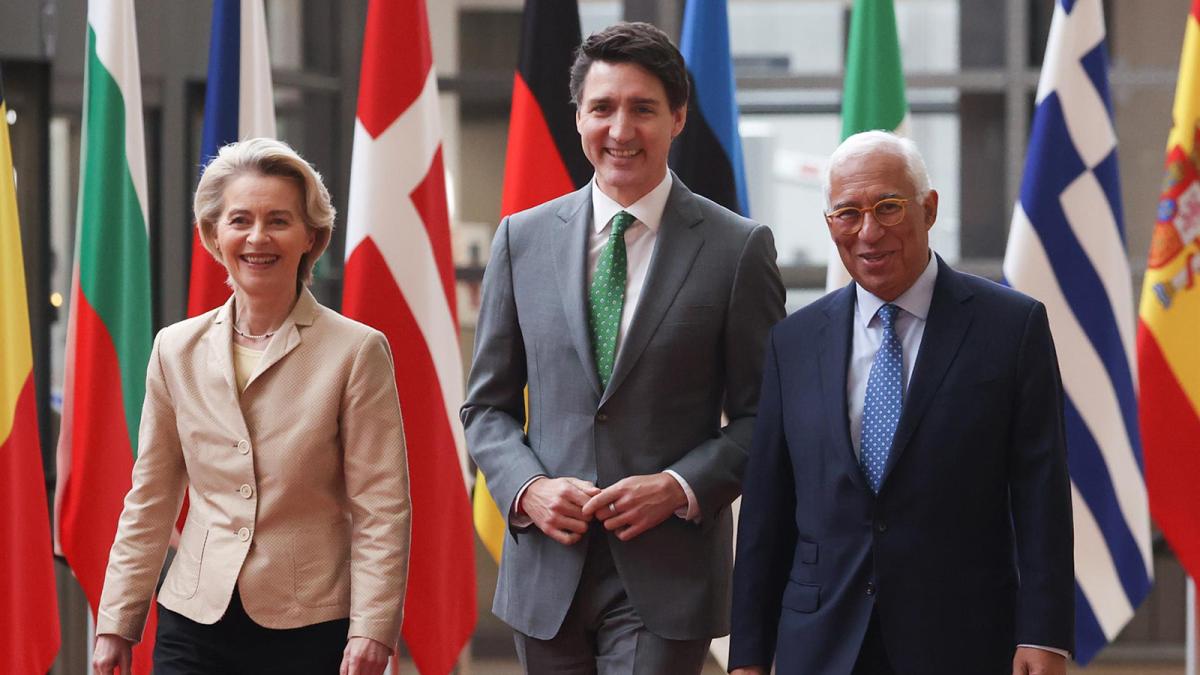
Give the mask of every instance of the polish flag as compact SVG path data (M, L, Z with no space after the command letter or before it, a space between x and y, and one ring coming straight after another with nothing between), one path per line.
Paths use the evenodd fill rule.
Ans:
M439 119L438 94L424 0L371 0L368 9L351 171L344 280L343 313L383 331L392 345L407 442L413 519L408 588L402 634L419 672L430 675L450 673L476 622L473 534L464 438L457 414L463 399L463 377L455 305L455 288Z

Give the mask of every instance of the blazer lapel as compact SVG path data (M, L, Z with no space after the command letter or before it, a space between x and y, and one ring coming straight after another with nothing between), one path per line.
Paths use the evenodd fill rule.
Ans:
M299 327L311 326L317 314L317 303L309 290L304 288L291 312L269 344L260 361L258 367L247 382L247 391L259 377L297 347L301 342Z
M204 338L208 352L208 362L211 370L222 374L228 386L228 390L236 394L237 390L232 355L232 310L234 299L232 295L218 310L214 317L212 324L206 332Z
M945 264L938 256L939 270L917 360L906 396L881 484L886 485L887 478L903 452L955 358L973 318L973 312L968 303L973 294L959 282L957 272Z
M591 225L592 214L591 203L591 189L590 184L570 196L556 214L560 221L557 225L557 249L554 262L557 276L557 283L563 302L567 330L583 365L585 376L596 396L600 397L602 392L591 344L586 296L587 276L587 252L588 230Z
M674 175L672 188L665 207L657 238L638 305L631 320L629 330L618 351L611 378L600 404L609 398L632 369L677 295L704 241L703 237L694 227L704 219L693 195Z
M855 285L851 283L839 290L826 311L826 323L821 327L819 341L820 346L819 367L822 398L828 409L825 416L829 426L828 433L835 447L840 447L843 455L852 465L849 475L862 489L869 489L859 467L850 435L847 384L855 305L856 301Z

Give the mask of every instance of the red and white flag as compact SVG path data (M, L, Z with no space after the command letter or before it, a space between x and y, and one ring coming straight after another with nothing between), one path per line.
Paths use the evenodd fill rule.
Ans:
M403 637L419 671L428 675L450 673L476 622L473 534L464 438L457 414L463 399L463 378L455 305L455 288L440 129L437 85L424 0L372 0L368 8L351 172L344 281L343 313L385 332L393 350L407 442L413 517L411 553Z

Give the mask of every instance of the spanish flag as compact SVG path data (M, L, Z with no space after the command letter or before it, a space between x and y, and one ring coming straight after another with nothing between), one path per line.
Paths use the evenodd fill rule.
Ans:
M1200 474L1200 345L1200 287L1196 286L1200 268L1200 126L1200 0L1193 0L1186 27L1173 112L1174 125L1167 141L1165 174L1140 302L1137 346L1140 390L1140 416L1145 457L1145 472L1151 512L1187 572L1194 578L1200 576L1200 493L1194 482Z
M12 157L3 89L0 83L0 501L0 646L0 673L43 673L49 670L59 649L60 639L51 543L50 522L35 406L32 349Z

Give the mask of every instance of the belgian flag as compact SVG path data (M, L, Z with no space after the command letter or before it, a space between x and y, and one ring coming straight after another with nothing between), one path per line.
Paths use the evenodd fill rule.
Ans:
M687 0L685 10L680 44L692 84L687 124L672 146L669 165L691 190L708 198L735 212L749 217L749 206L740 139L728 24L726 0Z
M582 37L577 0L525 0L518 66L514 80L501 209L502 217L530 208L578 189L590 180L593 170L583 153L574 121L575 111L569 92L570 69ZM495 503L480 471L477 475L474 492L474 522L479 537L495 560L499 561L507 522Z

